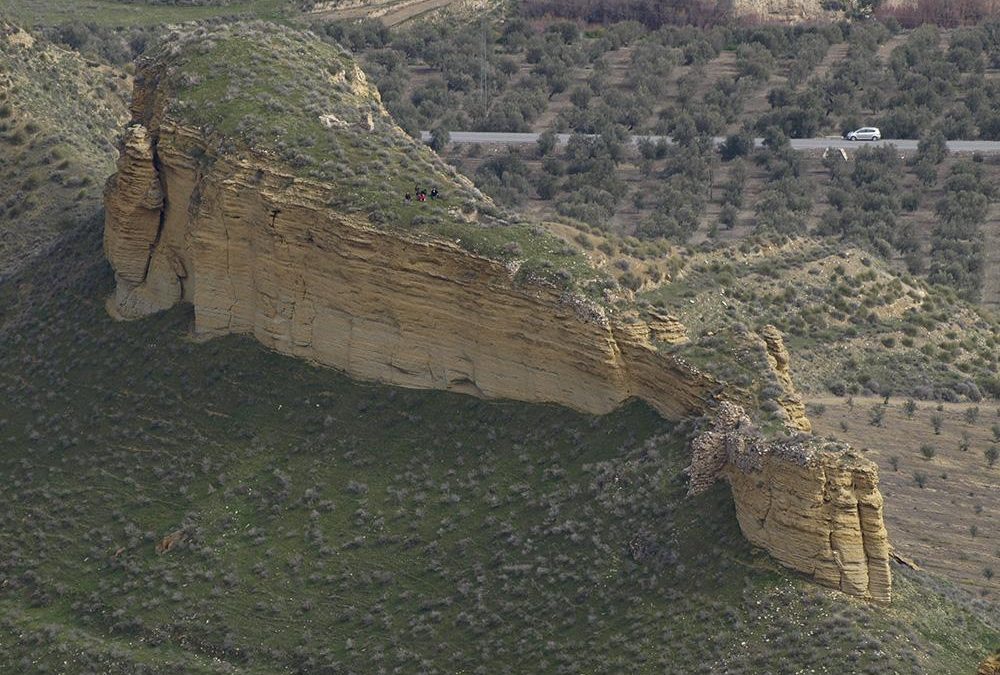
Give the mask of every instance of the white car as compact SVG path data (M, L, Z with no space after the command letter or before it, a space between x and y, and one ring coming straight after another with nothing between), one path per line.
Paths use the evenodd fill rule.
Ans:
M874 127L865 127L846 133L845 138L850 141L860 141L864 140L871 141L879 141L882 137L880 130Z

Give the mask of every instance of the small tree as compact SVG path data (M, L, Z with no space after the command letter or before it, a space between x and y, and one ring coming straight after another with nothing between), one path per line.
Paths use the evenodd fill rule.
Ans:
M948 155L947 141L943 133L939 129L935 129L922 137L918 143L917 158L917 162L933 165L941 164Z
M883 427L886 408L884 405L876 404L872 406L869 415L869 421L870 425L878 427Z
M553 131L548 130L540 134L537 143L537 149L540 157L544 157L549 155L556 149L557 143L557 136Z
M1000 424L993 424L991 428L994 442L1000 443Z
M904 412L908 419L912 419L914 415L918 408L916 403L911 397L905 401L903 406Z
M920 452L925 460L929 460L933 458L936 454L936 449L933 445L929 444L923 444L920 448Z
M750 154L754 148L754 137L747 131L742 131L728 136L720 146L719 150L723 161L727 162L740 157L744 157Z
M984 455L987 461L989 467L993 467L996 463L1000 456L1000 452L996 445L992 445L984 451Z
M430 147L437 153L442 152L446 147L450 141L450 133L444 128L440 126L437 126L431 130Z
M973 425L978 421L980 410L978 406L968 407L964 412L964 418L967 424Z
M894 471L898 471L899 465L899 457L894 455L889 458L889 463L893 470Z
M962 431L961 438L959 444L959 449L964 452L968 451L971 445L971 438L967 431Z
M922 472L915 472L913 477L915 482L918 487L922 489L925 487L927 480L927 475Z
M935 435L939 435L940 434L943 422L943 416L935 413L931 417L930 419Z

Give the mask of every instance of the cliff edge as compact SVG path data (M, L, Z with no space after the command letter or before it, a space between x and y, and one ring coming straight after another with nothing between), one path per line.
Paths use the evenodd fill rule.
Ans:
M174 33L138 65L132 106L117 171L106 186L105 252L116 274L116 291L107 306L116 318L138 318L186 301L194 306L195 332L206 337L231 333L249 334L271 349L343 370L354 377L418 388L444 389L485 397L556 403L591 413L606 413L630 398L641 398L670 420L706 415L716 421L695 444L692 483L723 478L731 484L743 533L785 565L854 595L886 601L890 598L887 544L874 464L803 434L793 443L745 433L749 423L739 393L684 361L678 322L633 304L628 294L591 267L579 252L534 224L511 221L467 181L395 126L360 70L347 55L309 35L272 25L250 24ZM809 429L792 386L781 335L762 333L774 372L786 392L789 428ZM422 202L412 197L435 188L439 197Z

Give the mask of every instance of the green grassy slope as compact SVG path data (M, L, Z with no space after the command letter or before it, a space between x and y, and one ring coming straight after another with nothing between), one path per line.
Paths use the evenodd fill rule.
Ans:
M181 309L127 325L110 322L101 305L113 282L100 254L99 224L93 221L55 252L0 288L0 473L5 488L0 493L0 671L9 672L603 672L845 672L968 672L999 636L995 608L965 603L919 577L897 570L896 601L888 608L867 605L785 574L741 539L727 491L721 486L696 500L683 499L684 434L638 403L601 418L560 409L355 383L336 373L269 353L248 339L233 337L200 344L185 337L191 317ZM155 542L179 530L185 540L158 556Z
M958 398L958 392L974 400L1000 392L1000 323L995 316L959 299L947 289L928 285L918 278L898 276L882 259L846 245L815 239L795 239L782 245L743 244L690 255L672 283L641 293L639 297L677 315L688 329L694 344L684 356L720 364L719 352L727 334L774 323L783 333L792 355L796 384L806 391L864 392L909 396ZM714 370L731 382L752 378L759 369L756 363L741 362Z
M125 100L131 88L124 74L86 60L78 54L38 41L31 45L24 33L6 36L0 20L0 276L12 270L79 220L100 211L103 181L113 170L117 153L113 141L119 125L127 118Z
M65 1L61 0L5 0L0 15L26 27L59 25L67 22L82 21L102 26L151 26L209 19L218 17L247 16L274 19L282 18L292 5L288 0L234 0L226 4L204 5L166 4L112 0Z

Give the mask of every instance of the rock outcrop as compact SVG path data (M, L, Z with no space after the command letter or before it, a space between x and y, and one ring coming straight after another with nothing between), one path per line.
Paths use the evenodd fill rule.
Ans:
M115 270L117 283L112 312L123 318L139 317L187 300L195 307L195 332L207 337L229 333L248 333L272 349L344 370L356 377L411 387L443 389L486 397L558 403L590 413L607 413L631 397L643 398L669 419L678 419L706 408L718 385L712 378L654 349L649 324L628 313L616 317L596 303L547 284L519 283L509 265L470 253L451 241L427 239L375 228L363 217L327 209L321 190L256 157L218 156L206 172L191 155L198 133L165 120L146 129L149 118L128 128L119 170L107 187L105 251Z
M1000 675L1000 651L997 652L986 658L977 670L976 675Z
M790 356L784 344L783 337L776 327L772 325L767 325L758 333L764 344L765 352L770 369L783 393L776 400L783 410L786 416L788 426L794 429L807 432L811 431L811 424L806 416L804 403L801 396L796 389L791 376L790 361Z
M889 599L886 541L874 467L846 452L812 451L809 442L786 445L744 433L749 422L721 383L672 353L686 340L684 328L674 317L599 297L524 269L549 264L510 245L514 258L474 252L462 240L505 233L506 225L476 218L491 205L480 195L449 212L456 222L439 224L450 236L391 221L392 211L371 209L359 191L356 177L347 186L302 175L267 148L232 139L178 112L177 98L196 98L198 91L179 91L185 82L204 82L205 74L184 73L183 62L146 59L137 70L132 121L125 134L118 170L106 187L105 250L118 282L109 309L119 318L137 318L186 301L194 306L195 332L206 337L232 333L249 334L273 350L343 370L352 376L410 387L450 390L485 397L556 403L591 413L606 413L632 397L644 400L668 419L718 413L714 428L696 442L691 484L705 485L723 476L732 487L741 526L751 541L769 550L778 561L848 593L883 600ZM345 93L358 102L359 110L338 110L337 119L368 119L415 165L437 166L438 160L386 121L387 117L357 71ZM787 377L789 397L794 393L780 336L764 333L778 378ZM456 183L444 186L447 192L471 194L471 187ZM226 41L209 36L200 49L217 48ZM358 135L358 130L324 127L324 133Z
M731 485L741 529L751 542L767 550L781 563L812 576L818 582L854 595L885 602L891 600L890 549L883 523L882 498L878 490L877 466L841 445L821 442L806 434L787 441L772 441L763 436L739 407L723 401L710 428L693 441L689 491L693 494L701 493L722 477Z

